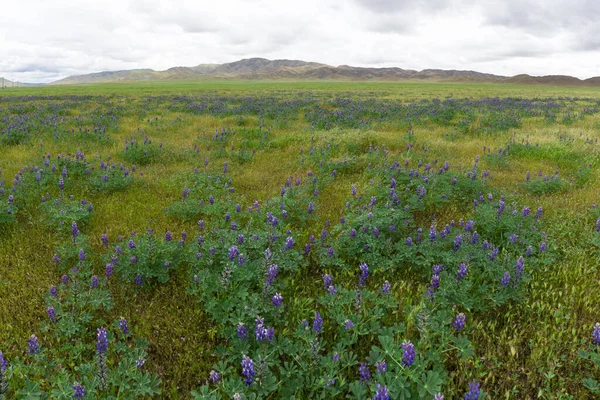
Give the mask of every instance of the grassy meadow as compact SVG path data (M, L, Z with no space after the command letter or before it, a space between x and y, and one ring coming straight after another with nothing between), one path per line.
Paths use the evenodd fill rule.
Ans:
M0 352L8 363L1 375L6 398L73 398L80 383L92 398L243 398L381 398L384 385L392 398L463 398L474 380L480 385L482 399L592 399L600 393L600 351L592 335L600 317L600 207L600 90L588 88L459 84L304 82L158 82L154 83L57 86L0 90L0 252ZM98 350L98 328L108 328L108 351ZM274 331L259 339L259 318ZM456 326L457 314L466 316L465 327ZM119 392L118 385L148 388ZM32 350L31 335L36 335L40 350ZM416 359L411 362L407 342L414 346ZM241 336L238 322L247 328L247 339ZM277 305L276 294L283 295L283 305ZM118 323L127 319L127 333ZM255 361L249 368L246 355Z

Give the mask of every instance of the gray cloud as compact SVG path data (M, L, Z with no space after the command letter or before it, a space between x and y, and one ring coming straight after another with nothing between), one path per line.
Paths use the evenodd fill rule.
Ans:
M70 75L110 70L145 68L161 70L180 65L191 66L203 63L222 63L252 56L301 59L334 65L377 66L395 66L407 69L443 68L477 70L505 75L521 73L540 74L569 74L584 78L600 74L597 66L600 52L600 0L506 0L355 0L347 2L336 0L305 0L298 2L279 0L220 0L216 3L205 0L181 0L175 3L159 0L105 0L101 3L82 1L74 6L71 0L21 0L7 3L0 14L0 75L13 80L46 82Z

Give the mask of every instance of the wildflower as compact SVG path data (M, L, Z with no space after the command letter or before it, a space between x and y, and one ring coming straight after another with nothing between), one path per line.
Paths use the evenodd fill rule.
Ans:
M280 307L282 304L283 299L281 294L280 293L276 293L272 298L272 304L276 307Z
M135 283L139 286L142 286L143 282L143 280L142 276L138 273L135 277L134 279Z
M408 237L406 241L406 246L410 247L411 246L413 245L413 239L410 237Z
M209 374L209 379L211 383L215 384L219 382L221 377L220 378L220 374L217 371L213 370L211 370Z
M51 321L52 322L56 322L56 312L54 307L53 306L49 306L46 311L48 316Z
M458 268L457 278L457 282L465 278L468 272L468 268L465 263L461 263Z
M382 289L382 293L388 295L386 294L390 294L391 286L391 284L386 280L383 284Z
M501 283L503 287L508 287L509 285L511 280L511 276L509 272L505 272L502 279L501 278Z
M387 386L382 386L381 384L377 384L377 388L376 391L375 396L372 400L390 400L390 396L388 391Z
M348 319L345 322L345 329L348 330L349 330L354 327L354 322L353 324L352 320Z
M405 367L409 367L414 363L415 359L415 351L414 346L410 341L406 341L401 345L404 351L403 354L402 361L402 365Z
M311 214L314 210L314 206L312 202L310 202L308 206L308 214Z
M535 219L537 220L541 218L543 211L542 207L540 205L540 208L539 206L535 215Z
M69 281L69 279L67 275L65 274L63 274L61 278L62 283L65 285L67 285Z
M600 323L596 323L593 330L592 337L592 341L594 345L600 345Z
M469 383L469 391L465 394L464 399L465 400L478 400L480 395L480 385L477 381L473 380L473 381Z
M290 236L291 237L287 237L285 245L285 250L290 250L292 249L294 245L294 241L292 237Z
M58 292L56 286L55 287L54 285L50 287L49 292L52 297L58 297Z
M267 272L267 277L266 281L265 286L270 286L273 282L278 273L278 265L274 264L270 265L269 266Z
M456 331L460 331L464 328L466 319L466 317L464 313L459 313L456 317L455 322L454 320L453 326Z
M315 316L313 324L313 329L316 333L320 333L322 332L323 324L323 320L320 313L319 312L315 312Z
M85 253L83 249L80 249L79 252L79 258L81 262L85 261L86 257Z
M444 400L444 396L440 393L438 393L434 396L433 400Z
M140 357L136 361L136 366L137 368L141 368L144 364L145 365L146 360Z
M245 355L243 355L242 362L241 361L242 370L242 374L244 377L244 382L247 386L251 387L253 382L253 379L256 375L254 368L254 361Z
M39 351L39 347L38 340L37 336L33 335L31 335L28 341L28 352L30 355L34 355L38 353Z
M119 328L122 333L126 335L128 335L129 331L128 326L128 322L125 318L121 317L119 320Z
M74 220L72 223L72 233L73 239L74 239L81 234L79 230L76 222Z
M99 284L99 280L98 276L94 275L91 277L90 286L92 288L96 288Z
M101 355L107 354L106 353L108 345L107 333L106 328L102 327L97 329L97 345L96 349L98 354Z
M436 230L434 226L431 226L430 228L430 232L429 237L431 242L434 242L436 238L437 234L436 235Z
M376 362L375 364L377 371L377 373L381 374L386 372L387 370L387 365L385 360L380 361L382 362Z
M359 369L358 371L360 380L364 382L366 382L370 380L371 372L370 374L369 368L367 363L362 363L359 365Z
M247 329L244 324L240 322L237 326L237 335L239 339L244 340L247 338Z
M359 280L359 284L360 286L364 286L369 275L368 265L365 263L361 263L359 267L360 271Z
M472 233L471 240L470 244L477 244L479 239L479 235L476 231Z
M230 261L234 261L237 257L239 255L239 251L237 247L238 246L233 246L229 249L228 253L228 257Z
M8 361L4 359L2 351L0 351L0 373L6 370L6 369L8 365Z
M519 236L518 235L514 234L514 233L510 235L509 240L510 244L515 244L518 237Z
M332 278L329 274L325 274L324 273L323 278L324 285L326 289L333 285Z
M86 390L80 383L76 382L71 386L74 392L73 396L74 398L75 399L80 400L84 398L86 394Z
M539 250L541 252L545 252L547 248L546 242L542 242L540 245Z
M516 275L515 277L517 280L520 279L523 274L524 270L525 262L524 264L524 259L521 255L517 261L516 266L515 264Z

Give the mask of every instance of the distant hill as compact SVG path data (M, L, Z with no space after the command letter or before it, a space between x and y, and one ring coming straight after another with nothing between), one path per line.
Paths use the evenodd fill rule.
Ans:
M38 84L25 83L21 82L14 82L9 80L5 78L2 80L1 76L0 78L0 89L2 89L2 85L6 88L15 88L22 87L37 86Z
M420 71L404 69L395 67L381 68L355 67L346 65L332 66L320 63L295 60L270 60L262 58L251 58L223 64L203 64L192 67L174 67L161 72L150 69L140 69L117 71L108 71L68 77L51 83L52 84L75 84L121 82L187 80L328 80L351 81L410 81L496 83L535 85L578 86L600 87L600 76L583 80L569 76L555 75L536 77L524 74L509 77L473 71L430 69Z

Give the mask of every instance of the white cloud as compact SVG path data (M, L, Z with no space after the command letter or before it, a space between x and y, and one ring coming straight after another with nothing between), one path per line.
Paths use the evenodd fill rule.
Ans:
M199 0L170 1L162 0L108 0L104 1L23 0L4 4L0 17L0 74L11 80L38 82L49 82L69 75L111 70L142 68L165 69L175 66L192 66L202 63L224 63L247 57L290 58L336 65L345 64L359 66L393 66L418 70L428 68L467 69L504 75L527 73L534 75L567 74L583 78L599 75L600 33L596 20L600 19L600 3L594 0L510 0L499 3L494 0L336 0L305 0L301 2L282 0Z

